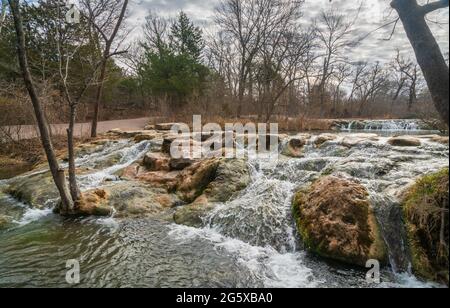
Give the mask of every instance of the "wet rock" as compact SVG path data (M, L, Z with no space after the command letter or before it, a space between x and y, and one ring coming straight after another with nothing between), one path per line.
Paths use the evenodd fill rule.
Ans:
M306 189L300 190L295 196L293 202L293 209L298 229L307 248L318 255L354 265L365 266L368 260L375 259L385 264L387 257L387 251L385 243L381 236L379 226L368 200L368 192L361 184L348 180L332 176L328 176L320 179Z
M82 200L77 206L77 210L80 214L92 216L109 216L114 212L115 218L126 218L133 217L138 218L154 216L176 205L179 201L175 195L170 195L164 190L151 187L135 182L125 182L122 183L84 193Z
M137 143L144 141L147 141L155 139L157 136L157 135L156 131L150 131L146 132L143 132L139 134L134 137L134 141Z
M13 225L13 221L12 217L7 216L3 215L0 214L0 231L3 230L5 230L9 228Z
M174 219L176 223L182 224L195 227L199 227L203 222L203 218L220 202L225 202L231 199L237 193L247 187L250 181L250 177L247 165L244 160L230 159L211 159L196 164L184 171L180 176L180 183L177 188L178 193L182 200L192 204L178 208L174 215Z
M208 202L207 198L205 196L201 196L195 200L192 204L181 207L175 212L173 217L174 221L178 224L196 228L200 228L204 226L203 218L207 216L207 214L215 208L215 205Z
M344 137L341 142L342 145L350 148L360 144L369 144L371 145L379 141L379 136L375 134L365 134L361 133L363 134L352 134Z
M109 216L113 213L113 209L108 203L108 196L106 191L101 189L96 189L96 190L89 192L84 193L79 201L76 202L75 207L73 214L77 216L98 216L100 217ZM60 209L56 208L54 212L58 213Z
M449 285L449 216L448 212L449 206L449 170L446 168L439 172L425 176L416 181L416 183L408 189L404 195L403 202L403 209L408 237L409 246L412 262L412 267L415 274L426 279L435 281Z
M283 155L290 157L298 158L303 156L303 148L307 143L308 139L312 136L308 135L303 135L305 136L300 136L292 138L288 141L282 152Z
M238 192L246 188L250 182L250 175L246 161L242 159L220 159L220 163L217 167L214 178L209 184L203 192L210 202L225 202Z
M155 132L151 130L143 130L127 131L123 131L119 129L114 129L107 132L107 135L110 135L118 137L127 139L130 138L134 138L138 136L144 136L151 135L155 134ZM149 139L145 139L143 140L147 140Z
M320 147L325 143L329 141L332 141L337 139L337 135L331 134L321 134L315 138L314 143L317 147Z
M399 136L397 137L392 137L392 138L388 140L388 143L393 146L404 147L417 147L421 146L421 142L420 139L414 137L408 136Z
M142 168L140 165L136 164L127 168L122 172L121 177L122 179L131 180L135 181L142 182L156 188L162 188L170 191L174 190L178 182L178 179L180 172L178 171L169 172L165 171L149 171L145 168Z
M178 182L176 189L182 200L183 200L189 203L192 202L200 196L206 188L215 178L217 169L219 165L220 161L219 159L209 159L198 162L185 170L181 173L179 177Z
M328 174L339 172L343 172L353 177L358 178L363 178L372 179L376 177L384 176L393 170L398 164L386 158L371 158L359 156L360 157L349 157L338 161L327 168L328 170L332 170L332 172L328 171Z
M191 159L185 158L180 158L178 159L170 159L169 165L171 171L179 171L183 170L192 165L192 164L196 161Z
M59 198L59 194L50 172L44 172L35 174L16 178L12 180L6 189L6 193L23 202L35 208L44 208L49 200Z
M449 136L435 136L430 139L430 140L434 142L446 145L450 144L449 143Z
M119 163L123 157L120 152L116 152L106 156L100 160L95 163L94 168L95 169L105 169L109 167L113 166Z
M170 171L170 158L168 155L161 153L147 153L144 157L143 161L143 165L146 167L148 171Z
M155 125L149 124L150 125L146 125L144 128L144 130L155 130Z

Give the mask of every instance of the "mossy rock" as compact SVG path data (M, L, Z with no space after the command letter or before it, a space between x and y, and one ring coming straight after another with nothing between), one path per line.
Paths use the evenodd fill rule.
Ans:
M449 169L447 168L439 172L424 176L418 180L406 193L403 202L403 209L413 270L416 275L422 278L442 283L449 285L449 263L448 259L449 253L449 216L448 212L449 198Z
M331 176L327 176L319 179L309 187L298 191L293 199L293 214L300 234L306 248L317 255L350 264L365 267L367 261L374 259L385 265L388 259L387 248L381 234L379 226L368 199L368 192L362 185L356 182Z
M202 227L204 217L215 208L217 204L229 201L232 197L240 191L246 188L250 182L250 175L246 161L239 159L215 159L204 161L185 170L182 176L181 186L178 187L178 192L183 200L191 204L176 209L174 216L175 223L194 227ZM193 196L195 198L192 202Z
M59 198L59 194L50 172L37 173L32 175L15 178L10 183L6 190L6 193L12 196L20 201L29 205L35 208L43 208L46 206L46 202L51 199L55 199Z

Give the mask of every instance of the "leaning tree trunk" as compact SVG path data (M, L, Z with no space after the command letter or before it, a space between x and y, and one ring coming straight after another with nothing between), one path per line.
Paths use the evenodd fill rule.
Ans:
M425 16L429 11L425 10L423 6L419 6L416 0L393 0L391 4L393 8L397 11L404 26L405 30L414 50L419 64L422 70L432 97L435 106L443 121L449 126L449 69L438 44L431 31L426 21Z
M13 15L15 28L17 37L17 49L19 61L25 85L29 94L34 110L42 144L45 151L52 176L61 198L61 205L62 212L70 213L73 209L73 202L68 191L65 178L64 171L59 165L53 147L50 135L49 127L39 98L36 92L30 71L26 53L25 40L25 36L23 28L22 19L19 4L19 0L9 0L11 11Z

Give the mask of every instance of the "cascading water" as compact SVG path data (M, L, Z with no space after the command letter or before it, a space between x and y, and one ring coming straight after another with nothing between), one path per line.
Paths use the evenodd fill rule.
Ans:
M420 120L405 120L361 120L349 121L340 125L340 130L345 131L356 131L360 130L365 131L373 131L396 132L409 132L416 133L420 131L427 131L432 130Z
M205 219L203 228L193 228L151 219L128 220L100 219L65 220L48 212L54 199L42 210L31 209L1 192L1 186L8 185L8 181L0 181L0 214L13 215L16 226L0 233L0 286L64 286L65 260L79 259L83 270L82 286L113 287L353 287L415 287L438 286L421 282L407 273L396 273L409 265L405 255L401 232L397 227L398 212L395 211L396 193L420 175L448 166L448 146L426 141L418 148L395 148L387 144L387 138L382 137L376 142L362 142L350 147L342 146L342 140L349 137L344 134L337 139L327 142L319 148L313 146L314 136L304 151L304 157L295 159L282 156L275 162L261 158L248 160L252 180L248 187L228 202L218 205ZM297 234L291 213L291 200L296 189L311 182L322 174L331 173L356 178L367 187L389 247L393 270L382 270L382 285L367 285L364 271L340 264L330 263L306 253ZM100 150L77 159L78 167L88 170L78 177L83 190L108 185L108 181L115 180L116 173L142 157L152 146L152 142L134 143L127 141L106 143Z

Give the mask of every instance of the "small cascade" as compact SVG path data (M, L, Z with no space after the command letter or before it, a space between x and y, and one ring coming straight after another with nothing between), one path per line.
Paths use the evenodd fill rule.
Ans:
M101 153L97 153L87 157L84 157L80 160L76 162L78 167L93 168L95 171L100 166L105 168L86 175L78 175L78 179L80 187L84 191L98 187L106 180L112 181L117 180L116 173L121 170L129 166L144 156L148 152L151 145L151 141L144 141L137 144L133 144L127 143L114 146L111 148L107 148Z
M399 120L359 120L351 121L344 123L340 125L340 131L369 131L400 132L402 131L409 132L426 131L431 129L425 125L422 121L418 120L410 120L403 119Z

